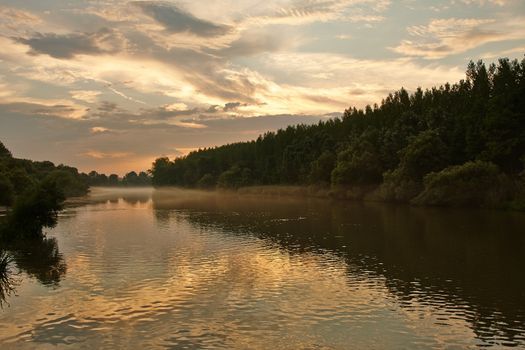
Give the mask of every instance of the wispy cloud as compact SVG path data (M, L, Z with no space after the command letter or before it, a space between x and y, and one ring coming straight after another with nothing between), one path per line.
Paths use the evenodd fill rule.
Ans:
M403 40L398 46L390 48L395 52L409 56L419 56L428 59L439 59L447 56L464 52L474 48L491 42L521 39L525 39L525 28L523 25L525 18L521 17L517 17L504 20L472 18L462 19L458 18L440 19L431 20L427 25L411 26L406 29L411 37L411 40Z
M73 90L75 91L70 91L71 97L77 100L93 104L97 101L97 97L102 94L101 93L100 91L80 90Z
M460 2L468 5L473 4L479 5L481 6L489 4L492 4L502 6L506 5L509 1L507 0L460 0L458 1ZM452 2L455 2L459 0L452 0Z
M195 17L190 13L183 10L174 4L166 2L150 1L138 1L131 3L133 4L141 9L148 16L154 19L165 28L168 32L179 33L190 33L199 36L210 37L214 37L226 34L233 29L226 25L218 24Z
M175 153L174 149L190 149L249 139L267 130L299 122L313 122L351 106L363 107L380 101L386 94L403 86L408 89L423 88L463 78L465 65L477 52L487 52L480 57L507 55L519 56L525 45L523 3L517 0L435 0L430 3L439 13L429 8L429 3L409 0L399 3L388 0L285 0L129 1L125 0L101 1L82 0L69 2L50 0L43 2L9 2L10 6L0 6L0 115L2 119L0 135L21 149L34 148L39 156L79 165L128 168L133 161L146 167L156 155Z
M77 55L85 54L90 55L111 54L122 50L125 46L125 42L124 37L117 32L106 28L103 28L98 31L93 33L73 33L69 34L41 33L37 33L33 36L28 38L17 37L15 40L30 47L29 53L33 55L46 54L52 57L62 59L70 59Z
M7 98L0 99L0 105L6 110L13 113L30 114L37 116L44 117L62 118L66 119L81 120L86 116L88 110L85 106L77 104L71 101L67 100L40 99L27 97L8 96Z
M92 127L90 130L92 134L97 134L106 133L110 131L109 129L104 127L96 126L97 127Z
M111 159L128 157L133 154L132 153L126 152L103 152L92 150L91 150L80 155L85 156L97 159Z

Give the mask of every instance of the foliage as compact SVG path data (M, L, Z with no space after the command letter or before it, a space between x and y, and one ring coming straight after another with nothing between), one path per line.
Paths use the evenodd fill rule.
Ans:
M219 177L217 182L217 186L221 188L237 188L245 186L250 185L251 177L251 170L248 168L241 169L241 168L237 166L233 166L233 167L223 172Z
M34 161L23 159L14 158L4 145L0 141L0 205L12 205L16 199L18 197L38 186L44 181L48 181L56 183L67 197L74 196L80 196L86 194L88 189L88 185L76 168L63 165L55 166L52 162L46 161Z
M471 205L493 206L508 200L511 194L511 183L500 171L497 166L492 163L481 161L471 161L461 165L449 167L439 172L433 172L425 176L424 182L425 188L413 201L416 204L460 206Z
M11 276L12 274L11 268L12 258L8 253L8 252L0 248L0 307L3 307L3 305L8 296L9 296L15 292L15 282Z
M12 158L12 154L11 153L5 146L1 141L0 144L0 158Z
M39 237L42 233L42 228L47 227L53 227L56 225L58 212L62 209L62 204L65 199L65 196L56 178L49 177L34 187L28 190L16 198L15 202L12 209L7 216L7 225L6 234L7 238L18 237Z
M311 163L311 167L309 177L309 182L313 184L329 185L331 180L331 175L336 163L336 157L334 153L330 151L325 150L318 158Z
M88 174L81 173L81 176L87 184L89 186L107 186L116 187L120 186L125 187L129 187L152 186L151 177L147 173L143 171L138 174L134 171L132 171L126 174L121 178L116 174L110 174L109 176L105 174L100 174L96 171L92 171Z
M514 183L524 169L525 141L525 61L502 59L488 67L481 61L467 65L466 79L452 85L447 84L424 91L419 88L410 94L404 89L388 95L379 105L368 106L363 110L348 108L341 117L320 122L315 125L298 125L262 135L255 141L236 143L195 151L178 159L159 158L154 162L151 173L153 186L214 187L237 187L251 185L309 185L334 187L336 192L349 188L377 186L378 199L407 202L430 188L425 187L423 179L430 173L437 173L446 168L478 161L496 164L509 181ZM481 197L472 197L472 200L457 200L468 205L485 205ZM467 192L475 189L465 182L459 182L458 186ZM519 202L524 193L517 190L512 201ZM250 175L243 178L243 172ZM429 204L435 201L425 200Z
M62 189L64 197L69 197L80 196L86 193L88 189L88 185L78 177L78 171L77 173L63 169L58 169L48 174L45 180L56 184L58 188Z
M408 145L398 152L400 161L396 169L388 171L384 173L384 180L380 188L380 195L382 199L389 201L406 202L416 196L423 188L423 177L430 172L440 170L446 166L447 160L446 158L447 150L445 145L436 131L432 130L426 130L410 138Z
M198 187L204 189L210 189L216 186L217 181L210 173L206 174L198 181L197 186Z
M9 179L6 175L0 173L0 206L10 206L12 203L14 199L14 192L15 194L14 188Z
M56 166L51 162L47 161L39 162L14 158L0 141L0 205L9 206L7 216L0 218L0 239L13 239L23 237L35 237L40 236L44 227L51 227L56 224L56 217L66 197L84 195L88 191L88 186L76 168L63 165Z

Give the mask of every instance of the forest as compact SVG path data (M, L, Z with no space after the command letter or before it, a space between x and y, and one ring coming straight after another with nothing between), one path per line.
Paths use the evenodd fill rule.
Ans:
M94 171L92 171L88 174L82 173L81 176L83 180L91 186L112 187L132 187L151 186L151 178L147 172L143 171L138 173L134 171L128 172L122 177L120 177L116 174L112 174L108 175Z
M0 218L0 243L4 240L15 239L41 236L43 227L53 227L56 223L56 218L66 198L86 195L90 186L147 186L151 184L151 180L147 173L143 172L137 173L133 171L128 173L122 178L115 174L108 176L92 171L88 174L80 173L76 168L64 165L55 166L51 161L36 161L15 158L7 148L0 141L0 207L7 207L7 215Z
M497 207L525 209L525 59L520 61L503 58L488 66L481 61L468 63L466 78L454 84L446 84L426 90L419 88L411 93L403 88L389 95L378 105L368 106L364 109L348 108L341 117L311 125L298 125L263 134L255 141L234 143L218 147L202 149L173 160L164 157L156 159L151 170L153 186L177 186L206 189L274 185L298 185L308 187L314 192L322 189L333 197L396 202L424 205Z
M88 192L89 185L81 176L76 168L63 165L56 166L50 161L35 161L14 158L9 150L0 142L0 205L8 208L7 214L0 223L0 240L15 238L40 236L43 227L51 227L55 225L58 212L62 209L62 204L67 197L81 196Z

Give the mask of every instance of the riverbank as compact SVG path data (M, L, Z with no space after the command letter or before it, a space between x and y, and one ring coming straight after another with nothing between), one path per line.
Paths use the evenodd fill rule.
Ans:
M302 188L273 188L272 193L282 193L282 197L241 194L237 191L206 191L163 188L151 193L149 189L126 191L108 188L93 188L84 205L69 208L53 230L46 230L48 240L42 240L10 250L19 283L15 294L6 298L10 306L0 310L0 344L19 349L54 346L59 336L67 340L71 347L102 348L125 348L131 343L137 348L149 348L161 343L174 348L319 348L346 349L350 343L356 348L394 348L402 342L406 348L431 347L469 348L484 345L497 347L504 341L517 347L525 346L523 280L520 276L525 262L525 214L505 211L424 208L299 197ZM385 334L376 326L395 323ZM271 321L277 319L282 327L274 328Z
M519 211L525 211L525 196L521 191L519 195L515 195L513 200L505 200L496 194L492 194L492 198L485 202L473 203L466 203L455 198L456 202L453 200L448 203L433 203L421 196L417 196L411 200L395 200L389 197L384 188L380 186L343 187L335 188L312 186L288 186L270 185L268 186L254 186L242 187L233 191L239 194L246 195L285 196L294 196L356 201L371 202L397 203L415 206L432 207L456 207L479 208Z

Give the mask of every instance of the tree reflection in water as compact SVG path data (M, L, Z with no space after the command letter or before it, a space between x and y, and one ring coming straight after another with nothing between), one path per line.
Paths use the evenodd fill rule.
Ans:
M170 197L157 193L152 197L158 223L165 225L174 209L186 212L185 217L196 225L219 228L222 232L237 235L253 235L272 242L286 249L292 254L332 252L343 258L348 268L349 283L356 279L384 279L386 287L404 309L418 313L424 312L424 308L432 306L444 325L458 317L467 321L478 339L485 345L501 344L516 345L523 341L523 326L525 322L525 280L521 277L525 259L525 237L522 230L525 225L525 214L480 210L415 208L367 203L329 202L320 200L226 196L208 194Z
M12 241L14 242L0 244L0 305L6 304L8 298L15 293L18 280L16 277L19 273L24 273L31 277L36 279L42 284L48 286L57 287L67 270L67 266L62 254L60 253L57 242L55 238L40 237L31 239Z

